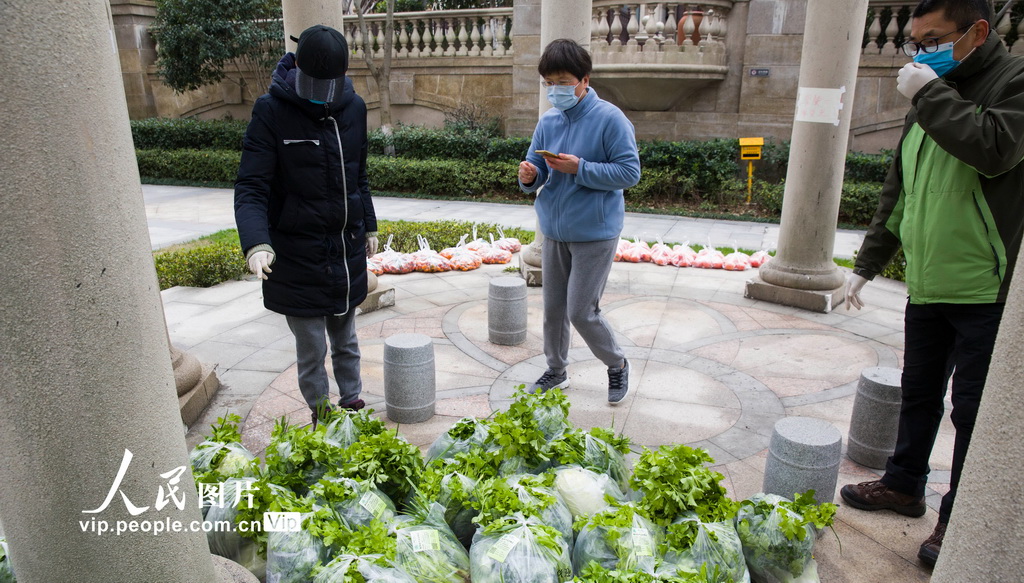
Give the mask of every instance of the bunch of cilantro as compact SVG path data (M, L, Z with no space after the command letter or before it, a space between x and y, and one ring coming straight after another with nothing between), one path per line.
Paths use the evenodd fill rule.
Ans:
M593 563L581 569L579 575L572 580L573 583L713 583L719 579L710 578L706 569L702 569L698 574L652 574L639 571L634 571L615 569L608 569L597 563Z
M561 583L570 579L573 573L568 547L560 533L551 527L543 525L535 518L516 513L493 521L477 533L470 548L470 570L472 583Z
M655 450L644 448L635 466L630 482L631 487L641 495L636 505L643 514L662 526L667 526L686 512L694 512L704 520L715 521L714 518L729 512L729 502L725 489L720 483L725 477L708 466L714 461L705 450L691 448L684 445L662 446Z
M241 443L241 436L238 426L242 418L234 413L217 419L217 423L211 427L212 431L209 438L196 446L188 455L196 483L218 483L228 478L254 475L259 462Z
M637 511L635 505L623 504L577 520L578 535L573 552L573 564L578 571L594 562L609 570L638 571L655 574L658 560L658 550L664 539L663 530Z

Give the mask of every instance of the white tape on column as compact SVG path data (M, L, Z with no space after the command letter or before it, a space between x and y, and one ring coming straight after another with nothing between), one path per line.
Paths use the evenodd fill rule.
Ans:
M795 121L799 121L815 123L824 123L839 126L839 113L843 108L842 96L845 92L845 85L837 89L822 88L798 87Z

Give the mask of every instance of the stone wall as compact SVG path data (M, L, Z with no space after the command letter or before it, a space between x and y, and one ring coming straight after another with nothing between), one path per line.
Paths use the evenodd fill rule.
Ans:
M791 135L807 0L735 0L729 13L726 43L728 72L721 78L701 81L698 74L684 79L657 79L658 71L650 74L664 91L679 91L682 97L666 111L631 111L626 103L618 103L635 125L640 139L698 139L758 136L787 141ZM395 122L440 126L447 111L472 103L503 119L507 135L529 135L535 126L539 96L536 67L540 52L540 0L516 0L512 15L512 55L483 57L463 56L422 57L394 59L390 87ZM177 95L161 83L155 70L155 46L144 28L155 13L153 0L111 0L129 107L133 118L151 117L248 118L253 99L234 80ZM869 54L862 55L850 133L852 150L869 151L895 147L909 102L895 91L895 73L908 60L900 54ZM378 124L378 91L361 57L352 56L350 75L369 107L371 127ZM591 82L602 98L617 102L611 78L602 79L599 68ZM253 87L266 88L270 79L247 80Z

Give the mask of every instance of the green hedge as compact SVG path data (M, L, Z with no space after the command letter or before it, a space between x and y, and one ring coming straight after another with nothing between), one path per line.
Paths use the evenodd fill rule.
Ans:
M478 197L498 195L507 198L527 200L531 197L519 189L517 179L518 166L508 162L481 162L461 160L420 160L372 156L367 160L369 182L373 190L418 193L433 196L458 197Z
M417 235L421 235L429 241L432 249L439 251L445 248L455 246L464 234L472 234L474 223L466 221L445 220L445 221L416 222L410 221L379 221L379 240L382 247L392 235L392 248L398 252L409 253L419 250ZM514 228L503 228L504 234L509 237L515 237L524 245L531 243L535 237L533 231ZM477 223L477 236L489 241L489 235L493 234L496 241L499 237L498 225L487 223Z
M161 150L136 150L139 172L142 177L201 182L233 182L236 178L241 156L241 151L225 150Z
M159 284L161 290L176 286L209 287L228 280L240 278L250 273L237 242L233 244L227 243L213 243L205 245L155 253L154 261Z
M384 155L388 145L393 146L397 157L422 160L433 159L449 159L517 162L524 158L531 142L530 138L491 138L486 130L455 130L447 128L438 129L398 124L394 127L390 135L385 135L378 129L370 132L368 138L370 155Z
M200 120L188 118L179 119L157 118L130 121L135 149L161 149L165 150L190 149L242 150L242 138L249 123L239 120Z

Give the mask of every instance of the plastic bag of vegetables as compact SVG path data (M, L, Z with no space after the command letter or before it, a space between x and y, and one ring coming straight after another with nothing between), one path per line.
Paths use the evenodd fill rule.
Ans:
M694 512L687 512L667 528L667 549L664 559L666 570L682 574L691 574L700 573L702 566L707 565L707 571L713 575L708 579L714 583L750 583L750 577L745 560L741 541L731 518L716 522L703 522Z
M497 478L481 482L475 492L475 499L472 504L480 511L474 520L484 527L494 521L518 512L526 516L535 518L542 524L553 528L560 533L571 551L574 538L572 514L560 495L553 489L554 475L546 473L541 475L521 474L505 478Z
M629 479L631 472L624 455L630 451L629 438L622 436L616 437L611 429L594 427L588 433L577 429L562 434L550 444L555 454L552 461L558 465L577 465L611 477L624 493L629 489Z
M797 495L793 501L773 494L758 494L742 502L736 516L736 525L752 580L758 583L815 583L819 581L812 553L816 537L815 527L823 528L832 524L837 506L831 503L817 504L811 491Z
M625 504L595 514L578 522L581 526L572 555L573 563L577 573L591 562L595 562L606 568L630 571L640 571L651 574L656 573L657 553L664 538L662 529L636 511L634 506Z
M518 513L493 522L476 534L470 549L470 570L472 583L561 583L572 578L572 567L568 549L562 536L553 528L540 524L537 519Z
M393 501L371 483L330 475L323 478L311 488L310 492L317 501L330 506L347 525L354 528L367 525L373 520L379 520L387 525L394 521L396 510Z
M296 532L272 532L268 534L266 572L266 583L308 583L312 578L313 569L328 560L328 550L321 541L304 529Z
M423 478L417 486L414 504L421 507L436 503L442 507L444 520L461 544L468 549L476 529L473 519L478 512L471 506L477 481L454 469L459 465L449 460L439 460L433 465L428 467L424 473Z
M8 552L8 547L5 539L0 537L0 583L16 583L13 567Z
M413 577L399 568L393 566L381 555L359 555L343 554L337 556L329 563L320 570L313 580L313 583L417 583Z
M427 508L420 509L413 515L400 516L395 524L396 546L395 565L409 574L420 583L466 583L469 579L469 554L445 522L443 514L444 508L436 503Z
M265 557L261 556L258 543L252 539L243 537L234 526L229 530L215 526L219 523L235 525L238 514L238 505L247 504L246 492L252 489L253 479L232 478L225 481L222 487L223 499L218 500L210 506L204 521L211 524L209 528L205 527L210 552L229 559L238 563L258 577L261 581L265 579L266 567Z
M486 440L488 434L487 425L478 419L467 417L457 422L446 432L438 436L432 444L425 455L425 462L429 464L438 459L452 459L459 453L468 451L473 447L481 447Z
M197 445L189 454L190 463L194 473L215 472L218 482L231 477L251 476L254 472L253 461L256 457L242 446L238 425L242 418L234 413L217 419L217 424L211 426L212 432L210 438Z
M612 478L578 466L567 466L554 470L554 488L565 502L572 514L574 520L584 517L588 517L601 511L611 505L609 498L613 501L621 503L626 501L625 496Z

